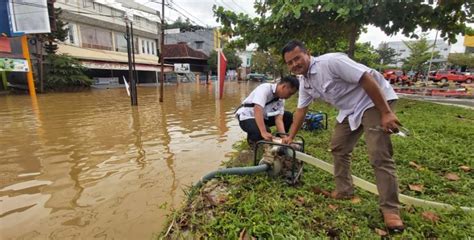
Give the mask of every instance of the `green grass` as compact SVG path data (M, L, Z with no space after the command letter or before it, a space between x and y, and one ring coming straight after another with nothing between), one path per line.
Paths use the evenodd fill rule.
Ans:
M241 232L245 229L248 236L266 239L307 239L336 237L344 239L350 238L363 239L380 239L375 229L384 229L383 221L378 211L377 196L357 188L355 193L361 198L361 202L339 201L327 198L313 191L314 187L330 190L334 188L332 175L306 164L302 184L295 187L290 187L280 179L273 179L263 174L248 176L232 176L219 178L219 184L227 186L229 190L227 201L216 206L210 206L198 191L190 195L186 206L172 214L175 221L169 238L183 238L188 235L192 238L227 239L238 239ZM403 125L411 131L412 135L405 138L396 136L392 137L401 193L419 198L461 206L474 207L473 172L465 172L458 167L463 165L473 167L474 155L473 147L474 141L474 110L402 99L397 104L397 114ZM409 206L404 205L401 214L407 228L403 234L390 237L398 239L421 239L428 238L451 239L467 239L474 236L474 214L459 210L443 210ZM323 111L329 114L329 130L314 132L299 132L306 139L306 153L332 163L331 155L328 150L330 137L337 113L335 109L324 103L311 104L311 111ZM374 183L374 177L372 169L367 158L365 143L362 136L354 151L352 166L353 174ZM422 217L423 211L431 211L437 214L441 220L432 222ZM424 191L420 193L409 190L408 184L424 184ZM449 181L443 176L447 173L455 173L461 178L457 181ZM295 98L287 101L287 109L295 109ZM247 148L246 143L240 142L234 146L239 151ZM417 169L409 165L410 161L416 162L423 169ZM232 165L240 164L233 160Z

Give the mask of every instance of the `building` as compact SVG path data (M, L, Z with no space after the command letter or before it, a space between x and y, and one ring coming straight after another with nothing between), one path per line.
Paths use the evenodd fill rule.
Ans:
M196 50L202 51L204 53L208 56L210 55L211 51L219 48L223 48L223 44L226 40L226 38L222 36L218 28L212 29L205 29L197 30L193 32L182 32L178 29L167 29L165 32L165 45L171 44L186 43L190 47Z
M466 35L464 37L464 41L463 45L465 48L465 53L472 54L474 53L474 36Z
M186 43L182 43L172 44L168 44L164 45L163 57L165 62L168 64L184 64L186 67L189 63L189 68L184 71L178 76L185 77L187 81L195 81L206 75L209 69L209 65L207 64L208 56L201 51L196 50L192 48ZM177 76L176 80L181 81ZM173 78L167 78L171 80Z
M411 53L410 49L406 46L404 41L394 41L392 42L387 42L388 46L389 47L395 50L397 54L399 54L400 55L396 57L396 66L401 68L403 64L403 60L409 57ZM436 59L433 59L433 62L447 62L448 56L451 48L452 47L442 40L438 39L436 42L436 45L434 50L439 52L440 57ZM428 43L431 47L434 43L434 40L427 40ZM413 41L406 41L409 42L415 42Z
M80 60L84 66L88 69L87 74L91 77L98 79L115 79L114 82L118 81L123 83L123 77L128 78L128 67L127 44L125 37L125 18L130 19L133 25L135 59L138 76L138 83L157 82L160 74L159 55L159 44L160 20L155 10L131 1L120 0L112 2L104 0L56 0L55 7L62 9L61 19L68 23L69 36L65 42L59 45L58 53L68 54ZM167 65L164 73L172 71L172 67Z

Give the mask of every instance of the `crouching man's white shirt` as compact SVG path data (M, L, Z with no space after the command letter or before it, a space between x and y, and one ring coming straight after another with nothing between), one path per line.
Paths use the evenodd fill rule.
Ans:
M284 114L284 100L282 99L277 100L267 105L266 104L271 101L275 98L275 93L277 84L263 83L253 90L250 94L241 104L256 104L260 106L264 109L264 118L267 119L270 117ZM253 107L240 107L236 113L236 115L241 121L255 118L254 109Z
M307 75L300 78L300 86L299 93L298 108L302 108L307 106L314 100L319 98L331 104L340 110L336 120L340 123L347 117L352 131L355 130L360 126L362 117L365 110L375 105L362 87L359 82L363 74L367 72L372 75L378 84L387 101L397 99L399 99L388 81L384 79L383 75L375 70L354 61L346 55L342 53L330 53L316 57L311 57L310 64Z

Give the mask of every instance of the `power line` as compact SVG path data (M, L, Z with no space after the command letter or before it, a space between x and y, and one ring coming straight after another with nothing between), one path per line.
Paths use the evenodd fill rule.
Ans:
M239 8L246 14L250 15L246 10L239 6L241 5L237 4L234 0L231 0L234 4L235 5Z
M223 0L221 0L224 5L229 9L235 12L238 12L230 6L226 4ZM217 4L219 3L215 0L213 1Z

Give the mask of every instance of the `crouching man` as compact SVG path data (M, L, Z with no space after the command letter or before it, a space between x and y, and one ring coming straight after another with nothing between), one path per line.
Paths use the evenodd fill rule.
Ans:
M272 141L272 135L269 127L276 126L278 132L287 133L292 123L293 117L292 113L284 110L284 100L289 98L299 90L299 80L293 76L285 76L277 83L265 83L260 85L252 91L248 97L244 100L236 112L236 117L238 118L240 127L247 133L247 142L251 145L260 140Z

